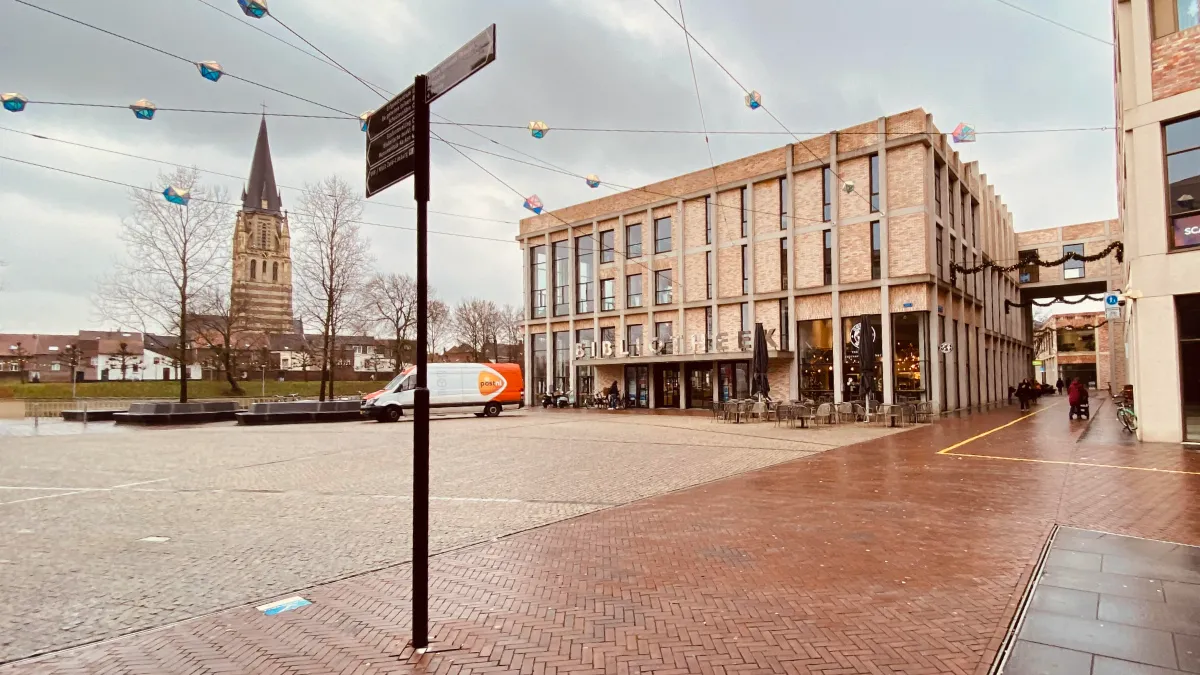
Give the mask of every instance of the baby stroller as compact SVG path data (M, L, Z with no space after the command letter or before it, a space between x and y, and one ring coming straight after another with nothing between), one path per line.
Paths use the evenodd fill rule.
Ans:
M1089 402L1085 400L1077 405L1071 406L1069 413L1069 419L1090 419L1090 411Z

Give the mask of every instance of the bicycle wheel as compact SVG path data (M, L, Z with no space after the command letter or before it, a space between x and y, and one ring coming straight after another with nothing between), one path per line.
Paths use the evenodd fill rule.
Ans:
M1121 408L1118 412L1118 418L1125 429L1131 433L1135 432L1137 428L1137 423L1135 414L1127 408Z

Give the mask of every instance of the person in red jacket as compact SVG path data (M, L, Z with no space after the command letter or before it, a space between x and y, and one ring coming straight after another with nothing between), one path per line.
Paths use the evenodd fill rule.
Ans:
M1070 411L1069 415L1073 416L1081 414L1081 406L1087 406L1088 402L1088 392L1087 387L1080 382L1078 378L1074 378L1068 388L1068 400L1070 407Z

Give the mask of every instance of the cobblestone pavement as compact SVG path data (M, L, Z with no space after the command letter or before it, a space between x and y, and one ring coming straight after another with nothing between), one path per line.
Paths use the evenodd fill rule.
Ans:
M35 432L12 422L0 443L0 662L173 622L408 560L411 548L411 426L368 423L239 428L227 425L147 430L92 423L84 434L81 425L43 424ZM492 419L446 418L433 421L431 549L443 551L887 434L884 430L848 426L808 431L776 428L772 425L717 425L706 419L531 412Z

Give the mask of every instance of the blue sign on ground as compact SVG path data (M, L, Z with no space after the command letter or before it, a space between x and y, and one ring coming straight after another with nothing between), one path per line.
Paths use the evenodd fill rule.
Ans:
M288 611L312 604L311 602L299 596L295 596L278 601L262 605L255 608L269 616L275 615L283 612Z

